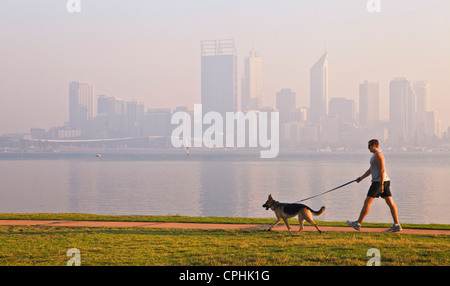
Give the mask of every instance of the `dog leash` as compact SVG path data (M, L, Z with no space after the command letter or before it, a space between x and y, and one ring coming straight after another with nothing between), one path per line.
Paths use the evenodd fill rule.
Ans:
M357 179L353 180L337 187L327 191L311 197L297 201L294 203L305 201L322 195L336 190L352 183L356 181L356 180Z

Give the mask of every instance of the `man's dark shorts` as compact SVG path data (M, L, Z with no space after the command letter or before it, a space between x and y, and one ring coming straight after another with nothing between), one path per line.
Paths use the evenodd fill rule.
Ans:
M372 183L367 194L367 196L371 197L376 198L380 197L380 182L372 182ZM390 181L385 181L384 184L384 190L382 194L381 192L381 196L382 198L392 196L390 190Z

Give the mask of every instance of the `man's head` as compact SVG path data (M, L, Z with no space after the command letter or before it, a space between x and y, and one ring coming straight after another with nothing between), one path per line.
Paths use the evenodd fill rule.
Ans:
M373 139L368 142L368 149L372 152L376 151L377 150L378 150L379 145L379 141L377 139Z
M377 139L373 139L368 142L369 146L372 145L377 146L375 147L379 147L379 141Z

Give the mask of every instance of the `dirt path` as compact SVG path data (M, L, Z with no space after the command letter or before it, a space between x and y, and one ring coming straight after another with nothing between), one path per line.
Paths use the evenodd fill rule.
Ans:
M45 226L94 227L132 227L155 228L172 228L195 229L204 229L247 230L260 230L267 229L270 225L254 224L223 224L201 223L187 223L165 222L132 222L110 221L73 221L51 220L0 220L0 225L9 225L40 226ZM403 229L400 233L433 235L437 234L450 235L450 230L409 229ZM357 232L349 227L319 226L322 231L336 231ZM360 232L382 232L386 230L386 228L366 228L362 227ZM286 227L283 224L274 228L276 230L287 231ZM305 226L304 231L318 231L312 226ZM295 233L298 229L298 226L294 225L292 229Z

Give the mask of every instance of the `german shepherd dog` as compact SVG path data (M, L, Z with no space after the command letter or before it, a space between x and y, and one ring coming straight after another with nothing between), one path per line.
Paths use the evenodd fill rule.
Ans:
M290 234L291 234L291 228L288 222L288 218L291 218L298 215L298 218L300 226L298 233L303 230L303 224L305 220L315 227L321 234L322 232L312 218L312 215L319 216L323 214L326 208L323 205L319 211L315 211L305 205L296 203L281 203L273 199L269 194L268 199L262 207L266 208L266 210L270 209L274 211L277 218L274 224L272 224L268 231L271 231L282 219L286 225Z

